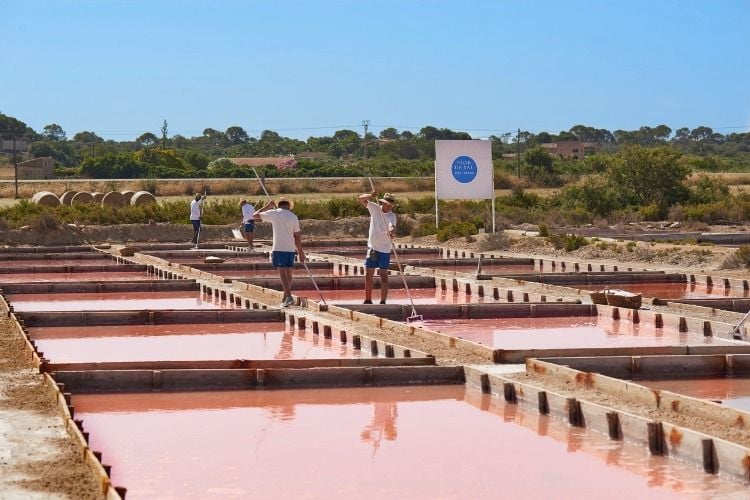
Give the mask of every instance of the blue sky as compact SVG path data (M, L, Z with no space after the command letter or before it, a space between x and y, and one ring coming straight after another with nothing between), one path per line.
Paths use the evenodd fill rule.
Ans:
M256 137L264 128L297 138L332 134L338 128L352 128L361 133L361 120L369 119L374 133L386 127L415 130L427 125L466 131L479 138L517 129L556 132L580 124L613 130L666 124L673 128L707 125L723 133L750 130L750 0L550 1L459 0L299 1L278 0L70 1L0 0L0 112L20 118L39 132L46 124L59 123L70 136L87 129L109 138L126 141L148 131L158 134L163 120L168 120L170 135L197 136L207 127L223 130L237 124Z

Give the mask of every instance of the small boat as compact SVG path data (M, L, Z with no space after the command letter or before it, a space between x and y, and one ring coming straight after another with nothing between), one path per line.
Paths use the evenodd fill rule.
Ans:
M219 264L225 262L225 259L220 257L212 256L206 256L204 259L204 263L215 264Z
M618 289L612 289L606 288L601 292L605 296L607 305L617 307L633 309L640 309L642 302L642 295Z

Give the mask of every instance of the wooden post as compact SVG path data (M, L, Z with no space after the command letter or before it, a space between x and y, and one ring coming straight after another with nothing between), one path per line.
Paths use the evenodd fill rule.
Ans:
M623 440L623 435L618 412L607 412L606 416L608 424L609 438L615 440Z
M550 411L549 406L548 399L546 391L539 391L538 394L538 410L541 415L548 415Z
M652 455L662 456L666 454L666 444L664 434L663 426L661 422L651 422L647 423L648 433L649 450Z
M503 385L504 393L504 397L505 401L511 404L517 404L517 399L515 387L513 383L509 382L505 382Z

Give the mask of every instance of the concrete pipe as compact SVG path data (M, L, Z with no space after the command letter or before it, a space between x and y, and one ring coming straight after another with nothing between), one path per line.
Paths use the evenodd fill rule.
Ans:
M104 196L104 193L98 192L91 192L92 196L93 196L96 203L101 203Z
M156 197L151 193L147 191L140 191L135 193L131 199L130 202L131 205L139 206L148 205L155 205L157 202Z
M77 205L90 204L96 203L94 197L91 193L87 192L78 192L71 200L71 205L73 206Z
M46 191L42 191L34 194L31 200L33 203L45 206L56 206L60 205L60 199L53 193Z
M62 205L66 205L70 206L71 204L72 198L79 192L75 191L66 191L59 198Z
M130 202L132 198L135 194L135 192L126 190L127 191L120 191L123 196L125 200L125 204L130 204Z
M115 191L111 191L103 195L101 203L102 206L109 206L118 207L125 206L127 203L125 196L120 192Z

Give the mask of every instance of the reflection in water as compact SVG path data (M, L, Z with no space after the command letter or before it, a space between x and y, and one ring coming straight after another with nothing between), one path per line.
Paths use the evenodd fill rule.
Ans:
M398 415L397 404L394 402L375 402L372 404L373 414L371 422L364 428L360 435L363 442L371 442L373 446L373 457L375 456L383 438L394 441L397 437L396 419Z

